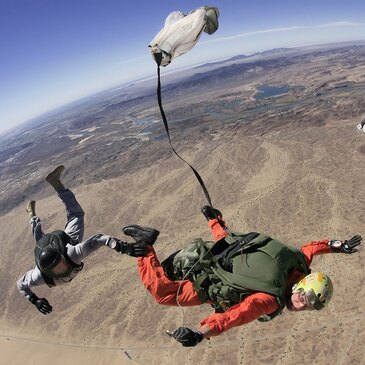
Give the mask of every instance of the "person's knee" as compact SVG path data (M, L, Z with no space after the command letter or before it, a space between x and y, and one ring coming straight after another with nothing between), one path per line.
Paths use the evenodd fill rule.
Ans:
M85 216L85 212L83 211L81 207L80 206L80 211L73 215L78 218L83 218Z

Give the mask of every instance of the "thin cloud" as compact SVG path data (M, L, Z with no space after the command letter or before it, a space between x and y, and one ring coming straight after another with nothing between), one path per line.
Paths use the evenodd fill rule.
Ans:
M340 21L336 22L324 24L318 25L314 27L330 27L347 26L359 26L364 25L360 23L356 23L347 21Z
M261 34L264 34L280 32L289 32L294 30L307 29L333 27L355 26L359 26L363 25L363 24L346 21L339 21L337 22L321 24L310 26L295 26L289 27L275 28L260 30L249 32L242 33L230 36L222 37L200 42L200 44L205 44L223 41L236 39L253 36Z

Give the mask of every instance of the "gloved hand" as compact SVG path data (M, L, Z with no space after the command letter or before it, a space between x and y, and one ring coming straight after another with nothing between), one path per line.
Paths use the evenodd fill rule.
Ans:
M51 312L52 312L52 307L49 303L47 299L43 298L39 298L34 294L29 299L32 304L34 304L41 313L46 315L47 314Z
M222 213L217 209L210 207L212 206L206 205L202 207L201 210L202 213L208 221L217 218L218 216L222 217Z
M351 239L343 241L334 239L329 241L329 246L336 250L339 250L344 253L349 254L353 253L358 251L355 247L361 244L362 238L360 235L356 235L351 238Z
M142 243L131 244L122 241L118 241L117 247L115 249L122 254L126 254L130 256L137 257L146 256L148 250L146 245Z
M179 327L179 328L172 332L172 336L175 340L179 342L185 347L193 347L195 346L203 340L203 334L197 330L193 330L189 328L185 327Z

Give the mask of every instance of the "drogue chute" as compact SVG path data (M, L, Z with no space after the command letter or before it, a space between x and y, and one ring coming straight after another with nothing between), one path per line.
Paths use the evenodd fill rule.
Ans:
M218 28L219 9L215 7L204 6L192 11L186 15L180 11L174 11L167 16L164 27L153 39L149 45L153 57L157 65L157 96L158 104L170 146L176 156L190 167L198 181L204 193L209 205L213 210L211 199L208 191L202 178L196 169L179 154L172 145L167 119L163 108L162 101L160 67L169 65L173 59L187 52L193 48L198 41L203 32L210 34L214 33ZM219 223L224 227L224 223L217 218Z
M180 11L174 11L167 16L164 27L153 39L149 45L152 55L155 59L158 65L165 66L169 65L173 59L191 50L198 41L203 32L210 34L213 34L218 28L219 9L215 7L204 6L190 12L187 15Z

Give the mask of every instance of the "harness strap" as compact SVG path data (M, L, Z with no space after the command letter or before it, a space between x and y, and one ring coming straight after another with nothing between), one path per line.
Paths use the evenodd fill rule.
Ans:
M251 241L258 237L260 234L256 232L252 232L242 237L237 237L237 242L232 245L229 246L218 258L222 258L222 262L221 263L224 268L229 271L232 271L232 258L244 250L244 247Z

